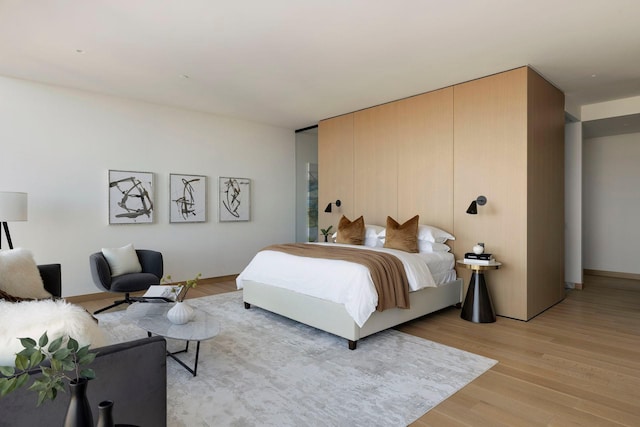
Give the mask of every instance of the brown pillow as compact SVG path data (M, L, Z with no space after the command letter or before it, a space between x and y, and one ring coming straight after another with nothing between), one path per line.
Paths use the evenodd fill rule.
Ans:
M365 226L363 216L362 216L351 222L347 217L343 215L339 222L337 235L336 239L336 243L342 243L356 245L363 245L365 236Z
M401 225L388 215L387 220L384 247L401 250L412 253L419 253L418 249L417 236L419 220L419 215L417 215L412 218Z

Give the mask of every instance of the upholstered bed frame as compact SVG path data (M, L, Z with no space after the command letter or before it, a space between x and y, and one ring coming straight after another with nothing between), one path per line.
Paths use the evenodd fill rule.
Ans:
M243 297L245 308L249 309L253 305L336 335L348 339L349 349L354 350L359 339L408 321L447 307L459 304L462 300L463 283L461 278L436 287L429 287L410 293L410 309L400 309L396 308L373 313L362 327L358 326L345 309L343 305L326 300L267 284L250 281L243 281Z

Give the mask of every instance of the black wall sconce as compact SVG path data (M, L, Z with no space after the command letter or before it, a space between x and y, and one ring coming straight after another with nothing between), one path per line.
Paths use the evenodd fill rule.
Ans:
M335 203L329 203L325 209L324 212L329 213L333 212L332 211L332 205L335 204L337 208L341 206L341 202L338 198Z
M477 214L477 205L483 206L487 203L487 199L485 196L479 195L476 200L472 201L469 207L466 212L468 214Z

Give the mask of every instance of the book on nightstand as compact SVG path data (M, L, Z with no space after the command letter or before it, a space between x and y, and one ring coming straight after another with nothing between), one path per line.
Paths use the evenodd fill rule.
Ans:
M491 259L481 259L483 260L477 259L465 259L462 261L466 264L483 265L490 265L497 261L493 258L489 258Z
M464 262L468 264L483 265L488 265L495 262L495 259L492 254L488 253L477 254L473 253L465 253Z
M493 255L490 253L484 253L480 254L472 253L465 253L464 258L467 259L484 260L488 260L493 258Z

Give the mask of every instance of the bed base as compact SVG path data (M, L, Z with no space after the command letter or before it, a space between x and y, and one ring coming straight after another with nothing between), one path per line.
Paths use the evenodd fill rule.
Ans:
M358 340L367 336L450 306L454 306L462 302L463 279L458 279L439 286L424 288L418 291L410 292L410 309L389 309L381 312L375 311L369 318L362 327L358 326L345 309L343 305L283 288L252 281L243 281L243 300L246 309L253 305L344 338L348 340L349 349L356 349Z

